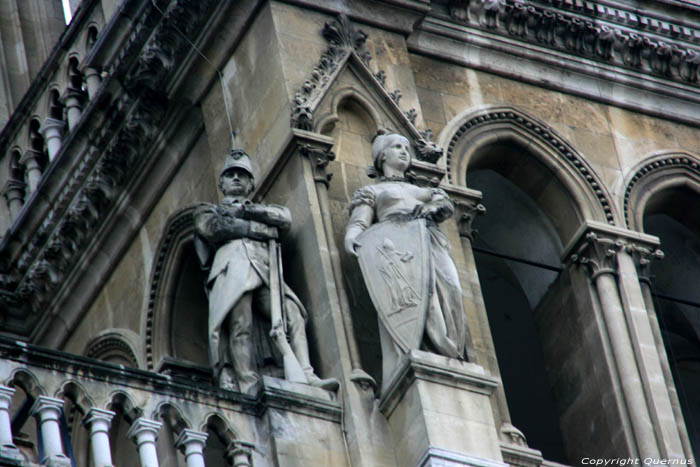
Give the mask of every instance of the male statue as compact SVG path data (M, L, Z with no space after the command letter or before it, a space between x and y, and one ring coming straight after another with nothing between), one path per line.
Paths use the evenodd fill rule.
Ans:
M255 355L262 342L254 342L254 315L272 322L272 337L276 348L284 357L286 378L331 390L336 390L339 384L336 379L320 379L314 372L310 364L305 326L306 313L298 298L281 279L277 242L279 232L288 229L292 223L290 213L287 207L254 203L247 199L254 187L254 176L248 154L235 148L228 156L219 179L219 187L225 196L219 205L207 204L198 207L194 214L195 232L195 245L203 267L207 273L206 290L209 301L208 332L210 361L222 386L228 386L226 360L230 361L241 392L255 396L261 384L261 378L256 370Z

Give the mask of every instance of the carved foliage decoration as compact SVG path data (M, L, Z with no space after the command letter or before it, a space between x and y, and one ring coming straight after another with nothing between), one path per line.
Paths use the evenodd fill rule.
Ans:
M6 274L0 274L0 307L18 316L44 310L66 276L110 212L129 179L138 168L159 127L167 106L167 100L161 89L166 76L186 52L189 44L179 31L194 34L202 25L206 9L212 5L213 1L180 0L173 2L163 18L152 13L144 15L138 27L134 28L122 55L112 64L111 71L122 72L129 65L122 79L127 90L106 107L104 119L79 165L62 189L46 217L20 255L15 265L10 265ZM138 51L141 46L135 62L125 51ZM155 30L146 30L149 23L152 27L157 23Z
M386 74L382 69L374 74L370 72L368 67L372 55L363 47L368 37L362 30L356 30L345 14L340 14L337 20L325 23L322 35L330 45L322 54L318 64L314 67L309 78L305 81L300 90L296 93L293 101L291 121L293 127L308 131L313 130L315 108L332 82L340 67L351 54L356 54L368 73L397 109L407 126L415 129L414 147L417 160L434 163L441 157L443 152L431 141L433 133L429 130L420 132L414 127L418 115L416 109L400 110L399 103L401 96L400 88L390 92L386 88Z
M447 153L448 178L453 184L455 175L451 172L452 160L455 156L453 152L457 144L472 130L483 126L501 122L507 122L518 127L542 142L575 170L590 188L595 195L602 209L609 224L614 224L614 218L611 202L602 187L602 183L594 174L585 160L571 147L551 129L519 112L514 110L494 109L478 114L462 124L449 141Z
M624 242L618 239L601 236L595 232L588 232L583 241L569 259L572 263L587 266L592 278L605 273L616 274L617 270L617 253L625 246Z
M639 15L639 11L625 11L591 2L566 2L562 0L553 0L543 4L530 0L452 0L449 5L449 15L456 21L489 29L494 29L522 40L639 71L687 83L697 83L700 60L700 50L692 47L681 39L696 39L698 32L688 28ZM642 32L642 28L648 30L649 34Z

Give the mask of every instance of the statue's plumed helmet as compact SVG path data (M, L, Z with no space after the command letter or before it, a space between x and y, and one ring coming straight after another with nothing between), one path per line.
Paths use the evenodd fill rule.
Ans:
M243 170L247 172L252 180L254 177L251 161L249 156L241 149L232 149L232 150L227 157L224 166L222 170L222 174L233 168L238 168Z

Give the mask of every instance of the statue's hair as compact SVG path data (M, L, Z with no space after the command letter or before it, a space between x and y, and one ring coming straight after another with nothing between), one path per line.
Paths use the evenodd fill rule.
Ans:
M383 128L379 128L372 140L372 150L373 166L370 166L367 171L367 175L371 178L375 178L378 174L382 173L382 168L384 161L383 153L390 143L392 136L398 136L407 140L409 140L402 135Z

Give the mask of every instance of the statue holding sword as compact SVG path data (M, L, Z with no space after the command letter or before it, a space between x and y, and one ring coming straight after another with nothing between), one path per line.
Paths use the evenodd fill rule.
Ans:
M291 215L285 206L252 203L248 198L254 187L254 177L249 156L241 150L234 149L228 156L219 179L219 187L225 196L219 205L204 204L197 208L194 215L195 233L195 246L203 268L207 271L206 290L209 302L208 328L210 361L222 386L231 386L230 367L241 392L255 396L262 382L257 367L256 349L264 348L261 342L255 342L254 316L260 316L270 324L271 353L281 355L284 365L285 379L331 390L336 390L339 384L335 378L321 379L314 372L310 364L305 326L306 312L300 301L283 280L278 234L291 226Z

